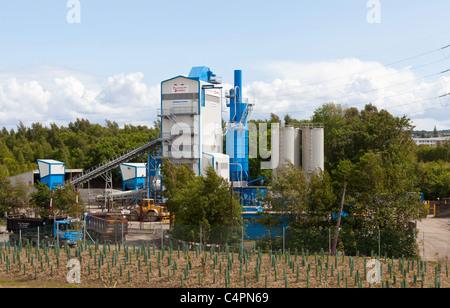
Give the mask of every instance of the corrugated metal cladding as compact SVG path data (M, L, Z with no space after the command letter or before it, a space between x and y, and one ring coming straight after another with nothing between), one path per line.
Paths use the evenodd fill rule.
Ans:
M178 100L198 100L199 98L199 93L177 93L175 94L162 94L162 100L171 100L169 101Z
M221 98L219 97L214 96L210 95L206 95L206 100L207 102L211 102L219 104L221 103Z

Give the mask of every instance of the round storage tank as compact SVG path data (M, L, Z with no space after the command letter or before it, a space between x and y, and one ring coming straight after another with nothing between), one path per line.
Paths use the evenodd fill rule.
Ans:
M300 130L296 128L292 127L284 127L281 131L281 148L280 163L283 164L287 161L289 161L295 165L298 169L300 166Z
M313 155L313 171L316 171L318 169L324 170L324 129L322 128L314 128L312 131L312 143L313 151L312 149Z
M312 130L310 129L304 129L302 132L302 168L305 173L308 174L312 173L313 168L312 151Z
M302 131L302 166L303 170L306 174L307 178L310 179L311 175L318 169L324 170L324 128L307 128Z

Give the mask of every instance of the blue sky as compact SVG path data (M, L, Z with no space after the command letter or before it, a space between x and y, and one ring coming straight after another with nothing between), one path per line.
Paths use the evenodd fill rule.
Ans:
M372 102L398 116L408 114L420 129L450 129L448 100L436 98L449 92L450 74L442 72L450 68L450 48L438 50L450 44L449 0L379 0L381 23L368 23L369 0L261 1L248 0L215 2L211 1L79 0L81 23L69 23L66 18L69 11L68 0L17 0L0 2L0 127L14 128L21 120L25 125L35 122L64 124L81 117L100 122L106 118L121 123L153 125L158 104L158 87L161 81L182 74L188 74L191 66L208 66L228 84L233 82L233 69L243 69L247 95L258 99L253 118L264 118L276 109L282 117L286 112L299 119L309 118L314 109L328 101L361 107L366 103ZM130 110L123 112L126 105Z

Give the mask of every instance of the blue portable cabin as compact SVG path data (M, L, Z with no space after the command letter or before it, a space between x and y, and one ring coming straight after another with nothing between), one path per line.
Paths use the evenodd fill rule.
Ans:
M59 186L63 186L65 179L65 163L50 159L38 159L37 161L40 177L40 182L45 184L51 189L55 189Z
M140 189L144 189L146 185L147 171L147 167L145 163L125 163L120 165L121 172L123 184L123 191L136 190Z

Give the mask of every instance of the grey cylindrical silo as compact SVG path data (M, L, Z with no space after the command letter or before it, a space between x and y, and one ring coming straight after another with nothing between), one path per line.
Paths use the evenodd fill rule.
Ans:
M283 164L288 161L295 165L298 169L300 166L300 131L298 128L290 127L283 127L280 132L281 136L281 144L280 163Z
M302 132L302 167L308 179L310 179L311 175L318 169L324 170L324 128L305 128Z

